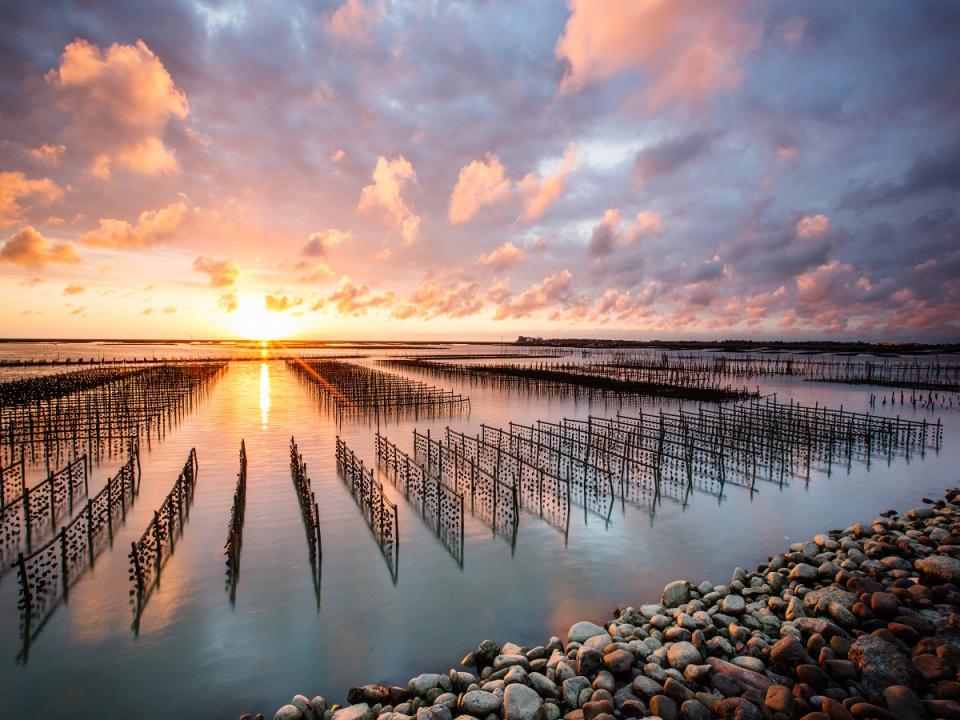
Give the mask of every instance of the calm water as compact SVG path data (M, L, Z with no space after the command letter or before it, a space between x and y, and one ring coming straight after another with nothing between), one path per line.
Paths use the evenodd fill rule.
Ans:
M11 700L13 718L70 715L77 718L235 718L244 712L272 712L298 692L342 701L350 685L376 681L402 683L420 671L445 671L483 638L537 645L580 619L605 620L616 604L655 601L664 583L680 577L726 581L735 565L750 566L815 533L869 519L887 507L905 508L958 482L956 440L960 426L958 409L914 412L909 406L878 407L875 412L944 421L944 448L938 453L866 467L835 468L831 477L815 472L808 484L797 478L784 488L760 482L755 493L728 484L722 498L695 492L686 506L666 500L654 510L616 502L609 521L572 505L568 537L528 512L522 512L515 548L467 514L462 569L388 481L383 485L399 507L399 574L395 583L348 490L336 472L333 441L338 432L368 464L374 461L372 425L354 421L338 426L282 362L234 362L198 408L160 442L143 445L140 493L113 543L71 589L32 644L27 663L20 662L16 575L9 572L0 580L0 695ZM127 551L171 488L191 446L197 449L200 471L188 522L134 633L129 595ZM445 425L477 433L481 425L615 414L619 406L513 393L430 378L431 382L471 395L471 414L425 422L411 419L381 424L381 431L412 455L412 428L441 433ZM319 599L313 585L304 530L288 466L288 442L296 435L319 501L324 554ZM225 589L223 548L238 465L236 452L245 438L249 462L246 519L235 606ZM872 388L805 383L790 378L759 383L762 391L801 401L866 412ZM204 348L4 346L0 355L123 356L208 354ZM94 468L91 496L118 467L115 461Z

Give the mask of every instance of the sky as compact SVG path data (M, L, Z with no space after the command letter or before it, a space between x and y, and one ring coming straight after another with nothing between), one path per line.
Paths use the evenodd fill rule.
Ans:
M3 0L0 17L0 337L513 339L520 334L558 337L959 340L960 325L960 3L947 1L575 0L396 0L87 2Z

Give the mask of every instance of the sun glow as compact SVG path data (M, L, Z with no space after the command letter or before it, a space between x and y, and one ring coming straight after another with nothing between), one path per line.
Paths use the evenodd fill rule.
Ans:
M234 338L264 342L278 340L289 336L298 328L301 318L293 316L288 312L273 312L266 309L262 294L248 293L240 293L237 299L238 306L236 310L228 314L226 320Z

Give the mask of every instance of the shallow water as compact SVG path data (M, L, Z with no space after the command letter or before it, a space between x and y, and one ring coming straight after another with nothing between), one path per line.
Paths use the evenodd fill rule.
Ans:
M467 513L462 569L386 477L383 486L399 508L399 565L396 583L335 466L334 439L338 433L369 464L374 462L373 424L346 420L340 427L282 361L233 363L202 403L162 440L142 445L140 492L112 544L78 581L20 660L16 573L0 578L0 697L12 698L12 717L56 716L68 711L75 718L235 718L244 712L272 712L297 692L342 701L349 686L366 682L404 683L413 673L447 670L483 638L537 645L581 619L605 620L617 604L654 601L665 583L680 577L726 581L735 565L749 567L815 533L869 519L888 507L906 508L957 483L959 411L914 411L909 405L875 408L877 413L944 421L944 448L911 458L834 468L831 476L815 470L808 482L796 477L783 487L763 481L754 493L728 483L721 498L696 491L684 504L665 499L655 510L615 501L609 520L572 505L567 535L528 512L522 511L514 547ZM481 425L617 414L618 405L497 390L433 377L426 381L471 395L470 415L381 422L380 431L412 455L412 428L441 433L445 425L475 433ZM197 448L200 471L188 522L134 631L126 554L170 489L191 447ZM324 545L319 598L311 574L304 528L289 471L288 442L296 435L318 500ZM246 515L235 606L225 587L223 550L237 470L240 439L245 440L249 463ZM760 383L761 390L803 402L866 412L874 388L804 383L790 377ZM121 347L103 355L185 355L182 347L157 346L148 351ZM93 469L91 496L120 465L115 459ZM53 350L37 346L0 351L34 357ZM68 349L89 358L97 348Z

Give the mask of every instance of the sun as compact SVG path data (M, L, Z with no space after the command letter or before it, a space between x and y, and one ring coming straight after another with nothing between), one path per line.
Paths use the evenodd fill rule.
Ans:
M268 311L265 306L262 294L246 293L240 293L237 299L238 306L236 310L227 314L226 321L234 338L265 342L283 339L289 336L296 328L298 318L292 317L288 313Z

